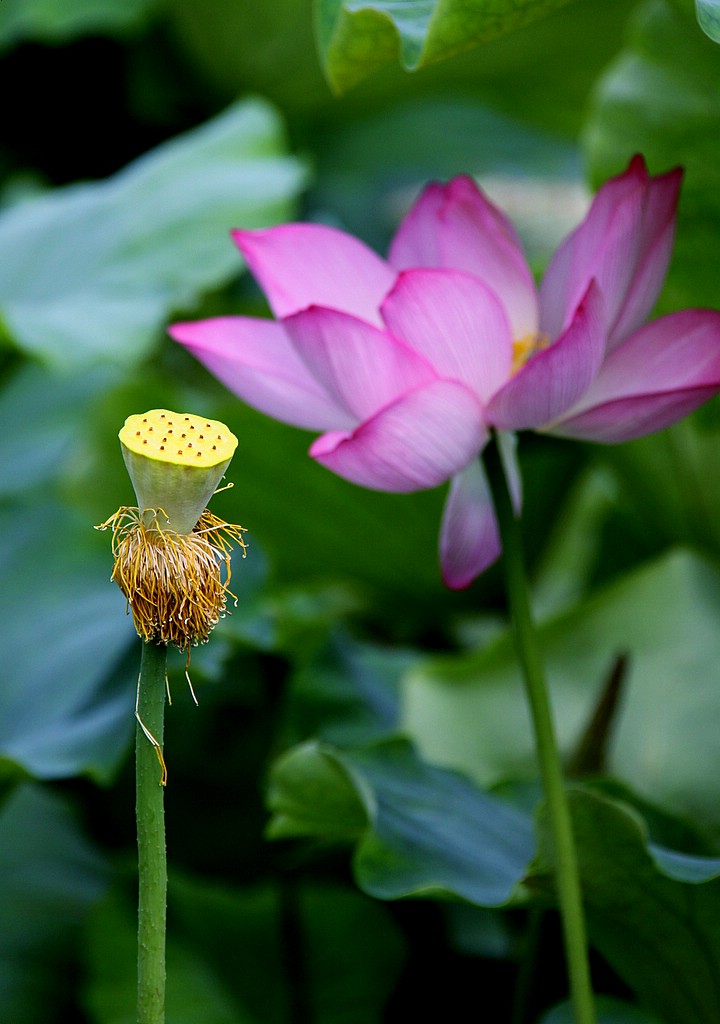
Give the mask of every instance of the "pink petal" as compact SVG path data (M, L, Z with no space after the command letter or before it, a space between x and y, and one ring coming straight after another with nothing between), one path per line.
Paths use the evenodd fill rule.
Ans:
M684 310L664 317L645 326L609 354L595 380L582 399L557 422L547 428L551 433L608 443L624 441L664 428L691 412L720 389L720 312L708 310Z
M471 178L461 175L445 185L434 183L427 187L403 221L393 241L388 260L397 269L424 267L442 267L466 271L481 279L499 298L506 311L514 338L535 334L538 328L537 298L533 280L518 237L511 223L482 193Z
M637 258L625 300L611 329L610 347L612 348L644 323L654 305L666 275L675 235L675 218L683 170L677 169L662 176L649 179L643 208Z
M597 287L592 282L587 293L578 307L573 320L566 332L556 341L530 358L527 362L492 399L487 408L488 422L504 430L517 430L537 427L554 419L577 402L589 387L602 363L605 347L603 304Z
M359 485L382 491L408 492L437 486L467 466L483 447L487 434L481 404L467 388L454 382L440 380L403 396L352 432L335 432L324 435L311 445L310 454L332 471Z
M485 402L508 379L512 361L512 340L505 312L495 295L479 280L464 273L446 270L419 269L402 272L396 285L382 306L382 315L391 332L402 338L427 360L441 376L459 381L467 385Z
M561 245L550 262L541 286L541 327L551 337L556 337L567 325L579 300L593 277L597 281L606 304L607 327L612 346L645 319L655 301L666 272L674 231L674 218L681 173L675 171L658 178L650 178L642 158L634 157L625 173L605 183L598 192L584 221Z
M351 428L356 421L313 376L297 353L281 325L269 320L236 316L209 319L192 323L178 323L169 328L169 334L189 350L227 387L250 405L272 417L299 427L317 430Z
M488 483L480 461L476 460L452 480L443 514L439 545L440 559L444 583L452 589L462 589L468 586L498 558L501 552L501 543Z
M367 246L349 234L328 226L316 224L292 223L261 230L236 230L231 234L264 291L276 317L285 317L313 304L345 311L380 326L379 306L394 282L395 274L391 267Z
M312 376L336 402L351 415L355 424L370 417L405 393L435 380L437 376L427 362L391 335L349 315L333 310L312 307L283 321L297 351Z
M446 200L447 185L431 182L422 192L404 218L399 227L390 246L388 257L389 263L398 270L422 267L439 267L444 265L439 240L439 229Z
M663 429L683 419L717 393L719 385L714 385L619 399L599 405L550 427L546 432L559 436L600 443L614 444L632 440Z

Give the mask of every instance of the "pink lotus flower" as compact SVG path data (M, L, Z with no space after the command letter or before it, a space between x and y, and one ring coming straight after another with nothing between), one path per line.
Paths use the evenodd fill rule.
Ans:
M501 546L480 455L492 427L501 433L530 428L564 436L615 444L675 423L720 389L720 312L685 309L642 326L659 292L669 263L681 171L651 178L641 157L634 157L626 171L600 188L584 221L558 248L537 291L514 228L467 176L427 187L401 224L385 260L347 233L319 224L290 224L263 230L234 232L233 237L267 296L276 320L229 316L172 326L170 334L194 353L230 389L254 407L282 421L323 433L310 447L310 456L349 481L374 489L406 493L452 480L441 527L440 554L444 579L453 589L466 586L497 558ZM501 447L517 490L519 486L510 444Z

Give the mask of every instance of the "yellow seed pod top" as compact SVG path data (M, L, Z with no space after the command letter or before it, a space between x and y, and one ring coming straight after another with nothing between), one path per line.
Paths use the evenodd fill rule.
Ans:
M237 446L237 439L223 423L192 414L177 413L164 409L157 409L129 416L119 434L123 456L137 497L138 507L148 528L168 529L179 534L188 534L193 530L229 464ZM164 516L153 515L160 509Z
M119 433L119 440L130 452L153 459L178 465L208 468L231 459L238 444L237 439L223 423L192 414L177 414L165 409L155 409L143 414L130 415Z

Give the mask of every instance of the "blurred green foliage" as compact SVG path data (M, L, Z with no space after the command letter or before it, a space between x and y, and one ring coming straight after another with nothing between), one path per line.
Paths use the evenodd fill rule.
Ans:
M654 173L682 164L685 174L674 261L658 309L720 305L720 53L711 2L668 0L495 3L444 0L411 3L287 0L261 5L245 0L1 0L0 11L4 129L0 144L0 543L3 666L0 712L0 1020L116 1024L132 1019L134 964L132 736L138 643L110 575L109 535L92 529L133 497L115 437L127 414L151 407L186 408L225 420L241 441L230 473L235 486L213 500L218 515L249 527L250 553L233 565L237 605L190 662L200 708L186 695L182 656L171 659L167 737L169 858L171 863L168 1024L369 1024L412 1019L463 1019L468 1005L497 1007L498 1019L568 1021L559 942L543 942L537 916L551 929L553 895L529 734L495 569L464 594L443 590L435 553L443 490L408 496L369 493L334 477L306 458L311 436L268 420L229 395L163 333L169 320L266 309L227 232L302 216L345 226L381 250L422 183L462 172L476 174L516 221L537 271L580 216L590 190L641 149ZM720 407L716 399L687 422L653 437L612 449L522 437L526 538L561 737L569 758L579 750L619 654L628 661L592 774L580 772L574 802L604 1024L720 1020L714 985L718 952L718 619L720 615Z

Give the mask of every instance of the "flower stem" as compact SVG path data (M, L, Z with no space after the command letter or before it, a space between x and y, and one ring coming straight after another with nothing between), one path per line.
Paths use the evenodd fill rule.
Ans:
M562 924L575 1024L595 1024L596 1017L590 976L586 933L575 844L561 761L557 744L543 665L530 605L529 590L523 555L520 521L514 510L507 478L500 456L498 444L495 440L486 450L485 459L502 542L505 578L515 644L523 675L534 730L536 747L549 820L555 863L555 878Z
M165 775L161 749L163 740L164 710L166 691L166 646L149 641L143 644L138 690L136 744L136 806L139 880L137 1024L165 1024L165 946L167 873L164 810L164 787Z

